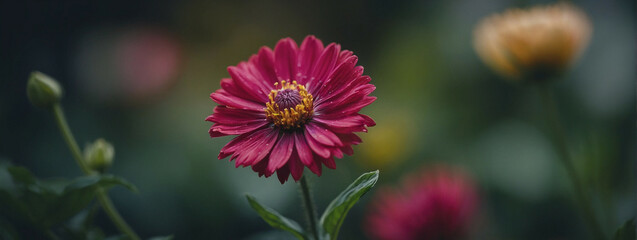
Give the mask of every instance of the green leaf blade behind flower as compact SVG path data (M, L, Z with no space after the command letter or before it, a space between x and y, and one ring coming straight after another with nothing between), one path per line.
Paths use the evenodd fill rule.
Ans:
M121 178L110 175L96 175L80 177L71 181L65 180L38 180L27 168L14 166L6 162L0 162L0 179L4 180L0 186L0 211L6 220L31 225L40 230L48 229L53 226L67 220L76 215L93 201L97 191L105 190L118 185L128 188L132 191L137 191L134 186Z
M307 239L303 230L298 223L293 220L287 218L283 216L274 210L265 206L261 205L253 196L246 194L246 197L250 205L259 215L266 222L271 226L275 228L287 231L291 233L299 239Z
M122 186L134 192L138 191L132 184L121 178L110 175L92 175L77 178L65 187L62 193L55 202L47 220L46 224L55 224L71 217L75 215L87 206L95 197L97 191L106 190L117 185Z
M320 219L320 224L327 235L326 239L336 239L341 226L348 212L358 200L374 186L378 180L379 172L378 170L363 174L351 184L331 202Z
M36 183L36 180L29 170L23 167L9 166L7 170L13 180L14 183L27 185Z
M635 219L633 218L624 223L621 227L618 228L613 238L613 240L633 240L637 239L636 232L636 230Z
M75 180L65 187L64 191L65 193L73 191L81 190L85 190L95 186L98 186L107 189L118 185L126 188L133 192L138 192L137 188L129 182L122 178L111 175L92 175L76 178Z
M49 227L46 223L46 219L49 218L49 213L52 206L57 200L61 192L59 188L53 187L58 185L58 181L55 181L56 184L48 184L47 182L38 180L29 170L23 167L13 166L5 162L0 169L4 173L8 174L10 181L0 189L0 209L10 220L31 224L39 229L45 229Z

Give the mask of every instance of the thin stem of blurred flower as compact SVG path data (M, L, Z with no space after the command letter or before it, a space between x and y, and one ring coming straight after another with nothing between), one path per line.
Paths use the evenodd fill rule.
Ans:
M575 168L570 154L568 150L566 138L558 116L557 107L550 84L544 84L540 86L540 92L545 113L550 129L554 145L557 147L558 157L566 169L569 177L575 190L576 198L578 199L580 207L582 208L586 219L593 234L594 239L606 239L606 238L595 216L589 196L585 190Z
M86 175L97 174L91 171L86 164L79 147L69 127L60 104L54 104L52 110L58 126L76 162L84 173ZM121 216L104 190L100 188L96 193L98 201L111 220L122 233L126 235L132 240L140 240L140 238L132 229Z
M317 222L315 207L310 194L310 190L305 176L302 176L300 183L300 187L302 192L303 203L306 213L308 220L308 224L314 239L318 240L319 238L316 221Z

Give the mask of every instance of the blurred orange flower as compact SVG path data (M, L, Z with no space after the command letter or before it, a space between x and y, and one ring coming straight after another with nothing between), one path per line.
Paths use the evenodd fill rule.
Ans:
M540 81L547 80L565 71L577 57L587 45L592 31L592 27L585 13L569 3L559 3L554 5L537 7L525 10L517 9L512 9L500 14L496 14L486 18L477 26L474 32L474 46L481 59L498 73L508 78L520 80Z

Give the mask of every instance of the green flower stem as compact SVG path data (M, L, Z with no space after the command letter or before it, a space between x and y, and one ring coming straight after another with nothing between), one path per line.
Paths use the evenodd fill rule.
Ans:
M86 175L97 174L89 169L85 162L80 149L69 127L60 104L53 104L52 110L58 126L76 162L84 173ZM104 190L100 188L96 193L98 200L102 206L102 207L111 220L122 233L126 235L132 240L140 240L140 238L132 229L121 216Z
M91 174L90 170L86 164L81 153L81 151L71 131L66 120L63 110L59 104L53 104L53 113L57 124L61 132L64 139L68 146L76 162L83 172L87 175Z
M546 84L540 87L542 102L547 120L552 134L552 140L557 149L559 159L566 169L575 191L576 196L582 209L587 222L593 234L594 239L606 239L596 218L593 210L589 196L586 192L578 175L567 147L567 143L564 132L559 120L557 108L553 94L549 84Z
M320 239L318 234L317 227L317 223L316 212L313 201L312 201L308 184L305 176L303 176L300 182L300 186L302 193L303 203L306 213L308 220L308 226L315 240Z

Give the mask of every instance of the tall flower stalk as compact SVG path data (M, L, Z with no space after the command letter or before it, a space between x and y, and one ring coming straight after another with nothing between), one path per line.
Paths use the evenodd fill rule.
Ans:
M100 174L100 172L89 168L87 161L84 157L72 133L68 124L60 102L62 95L62 89L56 81L49 77L39 72L33 72L30 78L27 87L27 93L30 100L34 105L51 111L56 121L56 123L75 161L85 175L89 175ZM126 235L132 240L139 240L140 238L122 217L103 188L98 188L95 194L103 209L120 232Z
M563 128L559 119L557 106L551 86L547 84L543 84L539 86L542 103L545 113L546 119L551 135L552 141L556 148L558 154L558 158L565 168L573 186L579 204L583 211L583 214L588 225L591 226L591 230L595 239L606 239L606 238L598 221L595 216L595 214L591 204L591 200L578 174L568 149L568 143Z
M476 28L474 32L474 44L476 51L482 60L496 72L508 79L518 82L528 83L539 87L552 141L556 148L559 160L566 170L574 189L576 198L594 238L599 239L606 239L594 213L590 198L576 170L567 146L567 142L559 118L551 86L552 81L560 78L585 49L592 33L591 23L585 13L570 3L560 3L552 5L536 7L529 9L512 9L500 14L495 14L484 19Z
M318 230L315 206L312 199L309 186L307 182L305 175L301 180L299 184L302 196L304 209L305 211L308 225L307 228L310 232L314 239L320 239L319 237Z

